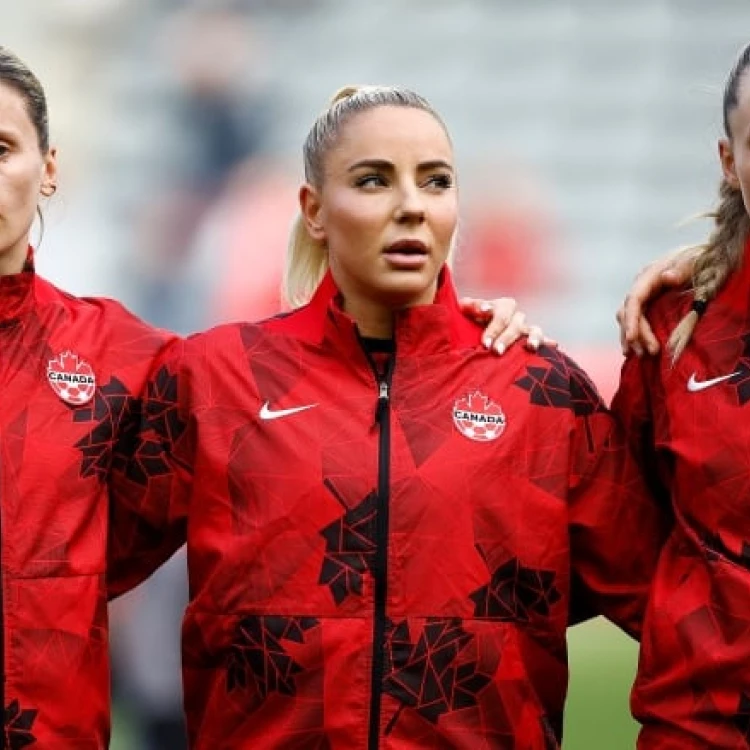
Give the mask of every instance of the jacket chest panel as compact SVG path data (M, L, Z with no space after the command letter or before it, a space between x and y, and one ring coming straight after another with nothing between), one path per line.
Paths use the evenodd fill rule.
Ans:
M375 415L377 390L373 387L297 388L272 404L262 397L233 410L204 414L200 426L202 453L199 475L225 475L215 487L197 487L191 511L201 532L191 543L194 555L212 563L195 565L197 571L224 579L215 606L226 611L291 611L297 614L353 613L369 609L381 450ZM562 431L530 409L522 392L514 396L505 382L492 390L496 399L507 406L503 414L484 405L457 404L475 384L467 380L436 383L416 394L395 380L390 418L388 555L391 606L418 601L425 612L472 615L471 597L503 566L519 564L531 570L552 570L567 564L567 534L563 484L567 480L568 454L560 449ZM470 438L461 422L474 420L478 429L497 430L497 438L486 440ZM443 574L461 583L452 591L429 585ZM559 483L559 497L550 494L549 485ZM234 410L232 427L221 417ZM240 582L232 571L244 571Z
M77 404L67 403L50 384L51 347L38 348L33 342L21 339L5 349L5 356L0 355L3 396L3 408L0 414L0 491L2 499L3 557L9 568L26 577L101 573L106 540L107 506L104 479L110 463L117 424L100 389L96 389L89 402ZM23 367L18 367L19 359L24 352Z
M654 418L657 446L664 451L664 457L673 472L675 496L680 513L692 520L699 535L709 537L718 533L738 556L745 541L750 540L750 517L747 512L746 488L750 480L750 465L747 458L750 451L750 360L745 358L743 342L737 338L708 342L699 340L696 346L688 347L682 361L672 370L661 369L665 397L654 403Z

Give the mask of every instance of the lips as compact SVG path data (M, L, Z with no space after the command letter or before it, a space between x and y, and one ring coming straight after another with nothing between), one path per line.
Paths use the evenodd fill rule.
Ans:
M393 268L400 270L419 270L424 266L429 257L429 251L427 247L423 242L416 240L401 240L390 245L385 249L383 254Z
M428 248L424 243L418 240L400 240L388 246L385 250L385 254L389 255L393 254L414 256L415 255L428 255Z

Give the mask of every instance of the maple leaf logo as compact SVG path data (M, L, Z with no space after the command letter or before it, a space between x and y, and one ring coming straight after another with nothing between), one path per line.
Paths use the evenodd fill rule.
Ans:
M456 409L464 409L471 412L475 412L500 415L504 414L499 406L492 402L490 398L478 391L476 391L456 401L455 406Z
M21 750L35 743L36 739L31 731L39 709L21 709L19 702L14 699L4 710L4 740L3 747L9 750Z
M95 394L96 380L91 366L71 351L67 351L48 361L47 374L48 382L53 391L64 401L69 404L75 406L88 403Z
M326 548L319 579L319 584L328 585L337 605L341 604L346 597L351 594L362 595L363 573L372 570L376 549L375 538L378 494L371 492L356 506L349 508L330 480L326 479L324 484L346 511L342 517L325 527L320 533L326 541Z
M402 704L387 725L385 733L390 734L404 708L410 708L435 725L443 714L477 705L477 695L492 681L492 676L481 672L476 661L461 659L462 653L475 637L464 630L461 618L428 618L415 644L411 641L407 620L396 624L388 623L386 635L386 670L383 681L383 690Z
M554 571L540 570L524 566L516 557L512 557L494 571L488 584L479 588L469 596L475 604L475 617L488 617L497 618L504 621L529 622L534 615L549 616L551 605L561 600L561 595L555 585L556 574ZM486 563L487 558L481 547L476 546Z
M500 406L479 391L475 391L459 399L454 403L453 412L454 423L460 432L471 439L482 442L493 440L500 436L506 427L506 418Z
M273 691L293 697L296 693L295 676L303 671L303 667L293 660L285 650L282 640L303 643L305 632L317 626L320 622L313 617L248 616L238 622L234 640L229 653L227 669L227 692L247 688L252 678L262 701Z
M48 369L63 373L85 375L93 375L93 371L90 365L86 362L79 359L78 355L70 351L65 351L49 362Z

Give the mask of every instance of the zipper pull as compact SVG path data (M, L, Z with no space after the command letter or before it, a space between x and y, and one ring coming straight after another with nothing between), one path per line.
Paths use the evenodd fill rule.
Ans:
M389 400L389 387L387 381L381 380L379 383L379 391L375 417L375 420L378 424L382 422Z

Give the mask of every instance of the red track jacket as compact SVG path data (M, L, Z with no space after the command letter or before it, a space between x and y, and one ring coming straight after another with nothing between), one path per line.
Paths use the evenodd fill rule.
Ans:
M567 677L565 634L574 581L586 608L605 614L633 634L638 632L660 541L660 517L606 410L587 377L561 353L546 348L537 356L516 347L500 360L480 348L480 330L460 314L449 278L441 285L436 304L397 313L394 365L377 378L359 341L353 320L341 311L330 275L306 308L263 323L219 327L172 349L156 368L143 409L144 429L115 494L132 504L132 515L117 518L110 571L114 591L134 585L187 536L191 597L183 628L185 704L192 747L200 750L434 748L551 750L559 745Z
M1 566L0 583L0 661L3 671L4 738L1 747L11 750L32 746L41 750L103 750L109 743L109 681L105 571L108 513L106 480L118 435L151 364L164 339L113 301L74 298L34 275L31 258L22 274L0 277L0 553Z
M644 750L743 750L750 747L750 436L750 307L750 256L708 309L685 352L673 368L666 357L627 360L613 407L622 417L633 443L649 465L652 485L674 512L675 522L658 568L643 637L641 659L633 696L634 715L644 724L638 746ZM648 316L663 345L693 298L679 289L658 299Z

